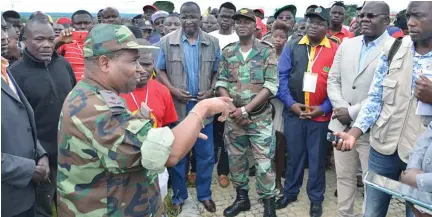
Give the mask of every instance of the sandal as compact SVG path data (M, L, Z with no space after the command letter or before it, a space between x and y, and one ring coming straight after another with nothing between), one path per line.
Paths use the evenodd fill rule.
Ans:
M196 177L196 173L192 172L188 175L188 183L191 185L195 185Z

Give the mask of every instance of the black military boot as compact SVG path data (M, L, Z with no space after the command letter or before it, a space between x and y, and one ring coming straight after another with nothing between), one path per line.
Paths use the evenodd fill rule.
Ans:
M250 201L248 195L248 191L246 190L240 189L236 189L237 195L236 199L233 204L224 210L224 216L227 217L232 217L236 216L241 212L250 210Z
M275 197L267 199L263 199L264 208L264 212L263 216L266 217L276 217L276 206Z

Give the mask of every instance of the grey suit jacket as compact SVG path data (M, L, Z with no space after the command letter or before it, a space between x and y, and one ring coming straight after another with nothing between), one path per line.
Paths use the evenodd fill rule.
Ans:
M420 136L416 143L416 144L410 154L407 169L413 168L422 170L425 174L417 175L416 181L417 179L417 185L420 190L428 192L432 192L432 124L431 122L425 132Z
M16 88L18 95L14 93L7 83L1 79L1 163L1 207L1 216L11 216L16 215L29 209L35 202L35 186L31 180L34 173L37 160L46 153L37 140L34 116L33 111L20 89L11 75L9 74L10 80Z
M345 38L341 45L339 46L330 71L327 84L327 90L328 96L334 108L344 107L348 109L351 119L355 121L364 101L367 97L368 92L379 61L379 56L383 51L383 47L386 42L390 40L396 40L385 31L383 35L378 38L378 43L374 46L361 65L360 64L360 59L363 36L358 36L354 38ZM344 126L336 119L332 119L329 124L329 129L333 131L342 131L348 126Z

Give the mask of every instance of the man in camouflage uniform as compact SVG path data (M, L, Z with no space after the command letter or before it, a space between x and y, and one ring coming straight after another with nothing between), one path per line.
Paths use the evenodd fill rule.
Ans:
M275 139L273 134L272 109L267 103L268 97L277 93L278 84L277 63L276 52L272 45L254 38L254 34L256 26L256 19L252 10L248 9L241 9L234 16L236 31L241 41L230 44L223 49L223 53L219 67L216 86L221 96L230 96L236 109L225 124L225 143L227 147L232 182L237 192L237 197L234 203L224 211L224 216L235 216L241 212L250 209L250 202L248 196L248 170L247 149L251 147L256 163L256 186L258 197L264 201L264 217L275 216L275 196L279 193L275 186L275 175L271 166L275 148Z
M172 130L168 128L153 128L149 116L149 112L144 105L136 114L132 115L118 94L131 92L135 89L138 78L137 74L143 70L138 61L139 56L138 49L147 48L137 43L135 38L127 27L119 25L99 24L92 29L85 42L84 49L85 65L84 78L78 83L65 100L60 118L59 129L58 190L58 216L152 216L161 217L164 213L156 174L163 172L166 166L173 166L190 151L202 128L204 119L222 111L227 118L229 98L216 98L204 100L197 104L188 116Z

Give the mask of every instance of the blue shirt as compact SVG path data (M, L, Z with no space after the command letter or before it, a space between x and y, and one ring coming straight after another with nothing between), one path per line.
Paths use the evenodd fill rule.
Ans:
M387 55L383 54L380 58L380 60L373 79L371 85L365 104L362 107L353 126L361 129L363 133L366 133L368 129L372 127L375 122L377 121L382 109L383 101L383 86L382 84L384 79L387 74L389 67L387 63L388 59ZM422 69L426 69L428 67L432 64L432 51L424 55L421 55L416 52L413 44L411 52L413 52L413 69L411 90L411 94L414 94L415 82L418 79Z
M181 39L184 52L185 67L185 71L187 74L187 91L194 97L198 96L199 88L199 81L198 76L200 68L199 63L199 51L200 37L198 36L194 43L191 45L187 39L186 35L182 34L182 38ZM163 49L160 49L159 56L158 54L157 68L161 70L166 70L166 59L165 54ZM218 69L218 65L220 60L220 48L216 55L216 59L213 68L213 72L216 73Z
M385 32L379 37L373 41L366 44L365 38L363 38L362 43L361 51L358 65L361 66L362 66L364 62L376 46L381 43L386 34L388 37L389 35L387 31L383 31ZM360 71L361 67L359 67L358 71L359 69Z
M285 46L282 52L278 63L279 79L279 86L278 91L276 96L280 99L287 108L291 108L292 105L296 103L292 96L291 95L289 88L289 76L292 69L291 58L290 53L291 55L291 53L290 49L286 46ZM330 113L332 110L332 106L328 96L327 96L324 101L320 106L322 111L326 114Z

